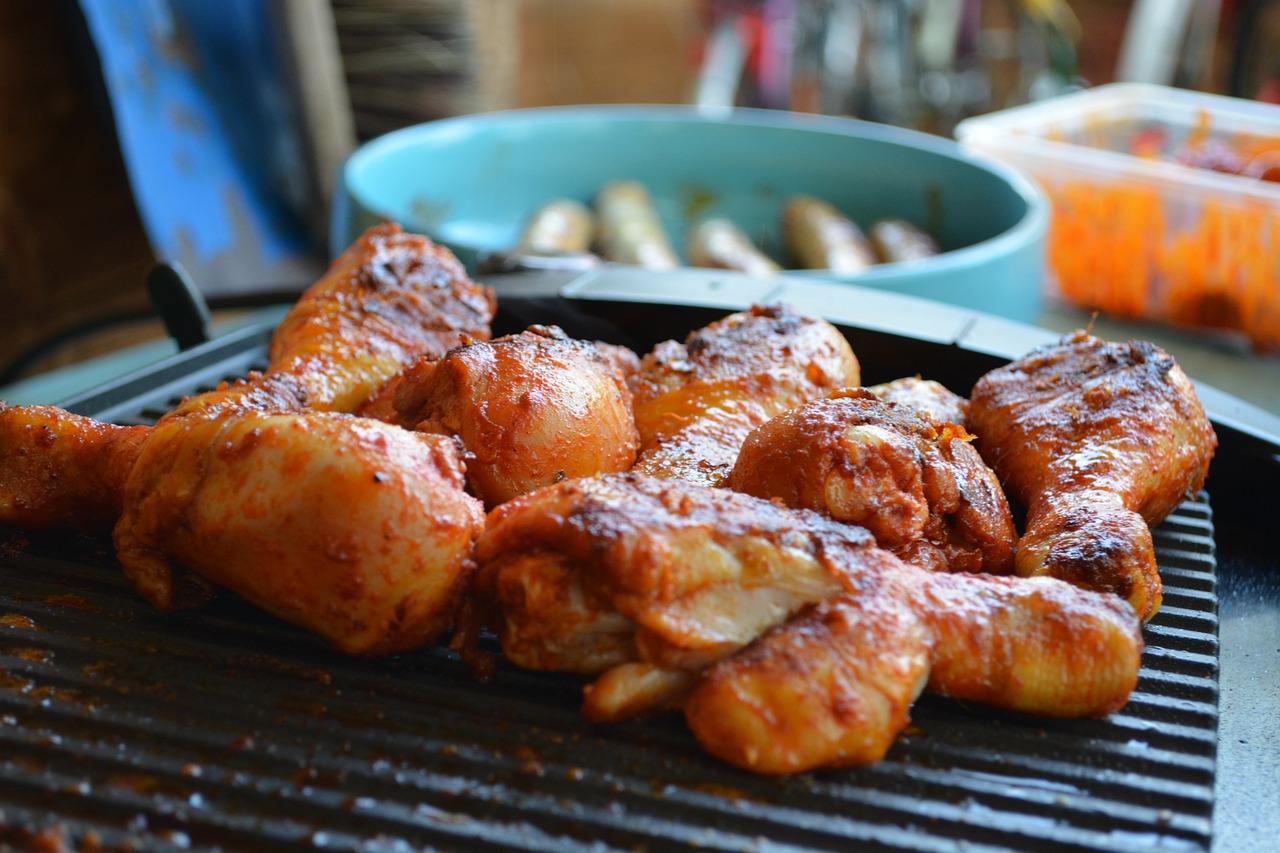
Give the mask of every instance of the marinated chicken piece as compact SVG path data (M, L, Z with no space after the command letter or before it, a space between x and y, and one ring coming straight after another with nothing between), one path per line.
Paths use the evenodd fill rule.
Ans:
M1140 624L1131 607L1114 596L1081 589L1055 579L930 573L904 565L901 570L874 578L850 576L851 589L765 634L757 643L709 668L684 703L685 720L704 748L725 761L764 775L862 765L882 759L908 721L910 705L922 690L1013 711L1054 718L1098 717L1120 709L1136 686L1143 647Z
M122 486L150 427L106 424L51 406L6 406L0 401L0 524L31 530L61 530L80 533L108 532L120 514Z
M376 421L335 413L270 414L231 412L218 417L192 417L164 421L149 434L124 487L123 513L113 531L121 567L143 598L165 613L203 602L211 585L228 589L282 619L312 631L342 651L356 655L379 655L420 647L450 627L472 566L470 550L484 523L481 502L465 493L461 453L454 439L414 433Z
M890 598L876 598L869 602L854 596L841 596L819 604L795 620L770 631L748 649L709 668L689 695L684 709L686 721L703 748L724 761L761 774L778 775L825 767L848 767L880 761L909 722L911 706L925 687L934 642L929 630L907 606Z
M1012 573L1017 532L1010 507L998 481L971 443L973 437L955 423L941 424L901 405L884 402L867 389L851 388L785 412L755 429L746 439L726 484L733 490L780 501L788 506L813 510L842 522L866 527L879 544L911 563L931 570Z
M700 667L741 647L803 605L835 594L840 586L824 552L827 542L872 541L864 531L722 490L631 473L565 482L518 498L490 512L486 532L477 543L477 593L501 606L500 638L505 655L525 668L595 674L617 665L642 659L671 668Z
M632 394L633 400L639 377L640 365L640 359L635 352L625 346L613 344L601 341L594 341L593 346L596 351L622 380Z
M743 440L751 430L783 411L841 388L860 384L859 364L847 341L835 327L819 318L798 314L783 306L756 306L745 312L732 314L692 333L685 342L667 341L659 344L643 358L636 388L634 411L641 444L635 471L645 475L680 478L704 485L720 486L732 468Z
M475 595L494 606L492 617L505 654L520 666L598 676L584 691L583 713L592 721L615 721L666 708L682 708L692 730L710 752L762 774L865 763L880 758L906 723L909 706L922 687L961 698L1046 716L1101 715L1121 707L1136 684L1142 646L1139 622L1126 602L1053 579L934 573L910 565L877 546L865 530L747 495L674 480L623 474L566 482L523 496L493 511L476 548Z
M267 371L186 399L162 420L228 411L353 410L375 388L419 354L442 355L462 337L487 338L495 306L493 292L470 281L458 261L445 248L389 224L371 229L333 264L327 274L298 299L272 336ZM108 533L119 514L119 493L147 427L112 427L52 407L0 407L0 525Z
M466 451L468 484L490 508L524 493L565 479L626 470L635 462L638 440L631 406L632 394L613 360L591 343L573 340L557 327L541 326L488 342L476 341L454 348L438 360L423 360L406 369L369 401L367 412L416 431L459 437Z
M470 280L461 264L448 249L390 223L371 228L332 264L324 276L304 292L272 334L266 371L185 400L167 418L233 408L257 411L354 411L366 397L412 360L423 355L441 356L463 338L486 340L497 303L492 291Z
M1112 595L1086 590L1050 577L1024 578L958 574L934 574L903 583L898 592L936 637L926 690L955 698L1045 717L1069 718L1102 716L1122 708L1136 683L1142 649L1141 624L1130 605Z
M1016 570L1019 575L1050 575L1087 588L1109 591L1126 598L1145 621L1158 611L1163 596L1149 528L1159 524L1179 503L1194 496L1203 486L1218 440L1189 379L1169 354L1149 342L1109 343L1079 331L981 377L970 396L970 427L978 436L978 446L1013 498L1026 508L1025 530L1017 545Z
M908 407L928 415L940 423L952 423L963 427L967 424L968 410L968 400L952 391L939 382L912 376L866 387L877 397L885 401Z

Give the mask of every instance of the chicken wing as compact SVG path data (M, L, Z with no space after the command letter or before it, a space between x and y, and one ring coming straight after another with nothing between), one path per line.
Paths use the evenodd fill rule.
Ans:
M208 583L227 588L278 617L312 631L345 652L358 655L383 654L417 647L437 638L450 625L471 567L471 546L484 525L482 504L465 492L461 452L452 438L416 434L381 422L335 413L274 414L229 411L217 417L201 416L166 420L149 433L124 486L122 512L113 535L121 566L141 596L163 612L175 610L206 597Z
M634 464L638 442L632 409L632 396L624 376L615 368L613 357L602 354L594 344L570 339L560 328L541 326L486 342L471 342L455 348L437 360L422 360L403 371L369 401L367 411L418 431L459 437L466 451L468 484L490 508L526 492L564 479L625 470Z
M665 341L643 357L635 393L635 417L641 444L634 471L650 476L675 477L710 486L722 485L748 432L777 414L842 387L859 384L859 363L846 340L835 327L818 318L798 314L783 306L756 306L745 312L735 313L692 333L685 342Z
M911 563L933 570L976 571L1004 574L1012 571L1017 533L1010 507L995 476L971 444L972 436L955 424L941 424L906 407L882 401L867 389L851 388L784 412L749 433L726 483L729 488L759 497L779 500L787 506L810 509L843 522L867 527L880 545Z
M1025 530L1017 545L1016 572L1023 576L1048 574L1088 588L1111 591L1127 599L1144 620L1158 611L1163 594L1149 530L1203 486L1218 440L1189 379L1168 353L1148 342L1109 343L1080 331L980 377L970 396L970 428L978 435L977 446L1014 498L1026 509Z
M302 296L272 335L267 371L184 400L162 420L232 411L352 410L375 388L413 357L426 353L441 355L462 337L487 338L495 304L492 292L470 281L456 259L445 248L389 224L371 229L332 265L328 273ZM57 529L107 533L119 515L121 487L148 427L114 427L47 406L5 407L0 403L0 523L28 529Z
M763 774L877 761L906 723L909 706L922 687L1019 711L1056 716L1104 714L1123 705L1136 683L1142 645L1139 623L1130 606L1110 595L1080 589L1055 579L936 573L909 565L875 544L867 531L749 495L631 473L566 482L523 496L493 511L476 547L476 595L493 604L503 652L520 666L597 676L584 690L583 713L594 721L614 721L667 707L681 707L694 734L714 755Z

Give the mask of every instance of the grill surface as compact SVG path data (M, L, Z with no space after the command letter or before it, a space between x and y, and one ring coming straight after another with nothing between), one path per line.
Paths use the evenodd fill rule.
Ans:
M61 840L77 848L280 850L294 849L405 850L411 849L662 850L682 845L717 850L843 850L870 847L917 850L1202 850L1210 847L1218 714L1217 590L1212 512L1203 494L1154 531L1166 602L1149 626L1140 685L1125 709L1103 720L1046 721L925 696L915 706L912 725L883 762L867 768L768 779L737 771L706 756L676 717L598 728L578 716L581 680L500 667L489 683L476 683L454 655L439 647L380 661L351 660L227 595L203 611L170 618L154 612L130 591L105 540L8 537L0 563L0 842L36 847ZM243 374L261 360L265 334L248 334L193 353L171 371L80 401L74 408L115 422L146 422L170 408L177 397Z

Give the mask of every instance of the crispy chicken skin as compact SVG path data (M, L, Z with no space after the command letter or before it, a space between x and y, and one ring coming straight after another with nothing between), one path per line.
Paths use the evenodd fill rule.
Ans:
M462 455L453 439L413 433L381 422L335 413L275 414L229 412L217 417L194 417L164 421L148 435L124 488L123 511L113 535L120 563L142 597L164 612L199 602L206 582L229 589L278 617L312 631L346 653L376 655L414 648L436 639L451 623L469 571L471 547L483 524L483 507L464 491Z
M967 425L968 409L968 400L952 391L938 381L912 376L866 387L869 391L882 400L906 406L926 414L941 423L952 423L962 426Z
M466 451L467 479L472 491L491 508L524 493L569 478L626 470L634 463L638 442L632 409L632 397L624 376L592 343L570 339L559 327L540 326L487 342L474 341L455 348L436 361L421 361L408 368L370 401L369 411L418 431L459 437Z
M185 400L168 417L233 408L260 411L354 411L367 396L417 356L442 355L464 338L486 340L497 303L491 290L472 282L453 253L423 236L407 233L393 223L372 227L334 261L324 276L304 292L272 334L266 371Z
M635 395L635 417L641 444L635 471L645 475L679 478L706 485L722 485L748 432L777 414L842 387L860 384L859 363L840 331L822 319L795 313L785 306L756 306L745 312L732 314L692 333L684 342L663 341L642 359Z
M902 405L884 402L867 389L850 388L784 412L755 429L745 441L727 482L729 488L759 497L776 499L788 506L814 510L837 520L866 527L881 546L928 570L1012 573L1017 532L1011 510L998 481L971 443L972 436L955 423L941 424Z
M1051 575L1088 588L1113 592L1127 599L1145 621L1160 608L1162 593L1149 528L1160 523L1179 504L1202 488L1218 440L1191 383L1169 354L1147 342L1109 343L1079 331L979 378L970 396L970 428L978 435L977 446L999 476L1010 496L1026 508L1025 530L1017 545L1016 570L1019 575Z
M493 292L470 281L456 259L445 248L389 224L369 229L292 307L272 336L267 371L186 399L161 420L231 411L353 410L374 389L415 356L427 353L442 355L462 337L487 338L495 306ZM0 523L27 529L56 529L107 534L120 514L119 494L147 428L106 425L47 406L5 407L0 402Z
M1127 603L1053 579L938 573L911 566L878 546L865 530L749 495L631 473L565 482L519 498L494 510L476 548L475 594L491 603L504 653L520 666L598 676L584 691L583 714L595 721L615 721L662 708L680 707L699 742L722 759L761 773L784 773L877 761L906 723L909 706L922 687L1010 709L1051 716L1103 715L1123 705L1136 683L1142 645L1139 622Z

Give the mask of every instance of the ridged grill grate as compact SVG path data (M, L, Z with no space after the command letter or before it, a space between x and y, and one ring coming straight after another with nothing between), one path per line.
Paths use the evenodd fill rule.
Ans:
M870 767L771 780L734 770L705 755L677 717L593 727L578 715L581 680L501 667L489 683L477 684L455 656L439 647L380 661L352 660L330 651L309 636L226 596L204 611L166 618L133 595L105 541L11 538L0 563L0 844L31 846L59 835L70 847L114 849L562 850L850 850L1204 850L1209 848L1218 712L1217 604L1212 511L1203 494L1154 531L1165 586L1165 606L1146 628L1147 647L1139 686L1126 708L1103 720L1049 722L925 696L916 704L912 726L883 762ZM218 365L200 365L199 379L184 391L155 389L135 397L132 419L143 421L173 398L219 382ZM223 372L240 376L257 354L241 352ZM111 419L129 422L128 401L113 400Z

